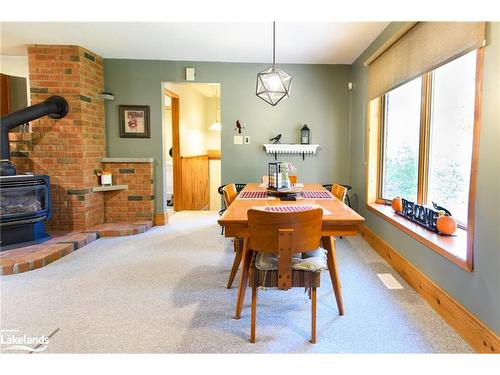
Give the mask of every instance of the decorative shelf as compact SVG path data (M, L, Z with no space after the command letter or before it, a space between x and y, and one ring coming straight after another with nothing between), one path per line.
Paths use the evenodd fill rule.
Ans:
M99 160L103 163L152 163L154 162L154 158L137 158L133 157L129 158L113 157L105 157L107 158L102 158Z
M275 160L277 160L277 154L302 154L304 160L305 158L305 154L315 154L319 148L319 144L264 144L263 146L267 154L275 154Z
M128 190L128 185L113 185L109 186L100 186L92 187L91 191L94 192L100 192L113 191L124 190Z

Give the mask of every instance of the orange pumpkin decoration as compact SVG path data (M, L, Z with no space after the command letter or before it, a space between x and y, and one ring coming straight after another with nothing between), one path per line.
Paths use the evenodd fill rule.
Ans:
M439 232L443 234L450 235L452 235L457 229L457 222L455 218L451 216L441 216L437 218L436 222L436 226Z
M396 212L402 212L403 208L402 199L401 197L396 197L391 201L391 205L392 209Z

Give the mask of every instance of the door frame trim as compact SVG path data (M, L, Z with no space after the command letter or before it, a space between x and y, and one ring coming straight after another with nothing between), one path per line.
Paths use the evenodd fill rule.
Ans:
M171 98L172 134L172 148L173 170L173 191L174 203L173 207L174 211L183 211L183 204L181 196L182 169L180 153L180 136L179 132L180 100L177 94L167 89L164 89L164 94Z

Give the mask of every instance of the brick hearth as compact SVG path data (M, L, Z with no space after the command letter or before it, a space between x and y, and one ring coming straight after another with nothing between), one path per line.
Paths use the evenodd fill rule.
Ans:
M99 232L101 237L115 237L133 235L143 233L150 229L152 226L152 221L141 221L143 222L127 223L112 223L102 224L94 227L89 230Z
M134 223L124 223L104 224L96 226L91 229L80 232L72 232L68 233L54 232L51 239L41 244L27 246L0 252L0 275L6 275L20 273L43 267L66 255L67 255L102 237L116 237L133 235L146 232L152 227L152 221L146 221Z

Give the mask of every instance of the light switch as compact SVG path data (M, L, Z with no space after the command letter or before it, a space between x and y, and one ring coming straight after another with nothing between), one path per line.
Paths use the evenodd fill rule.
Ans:
M243 144L243 136L234 136L234 143L235 145L239 145Z
M250 144L250 136L244 136L244 144Z

